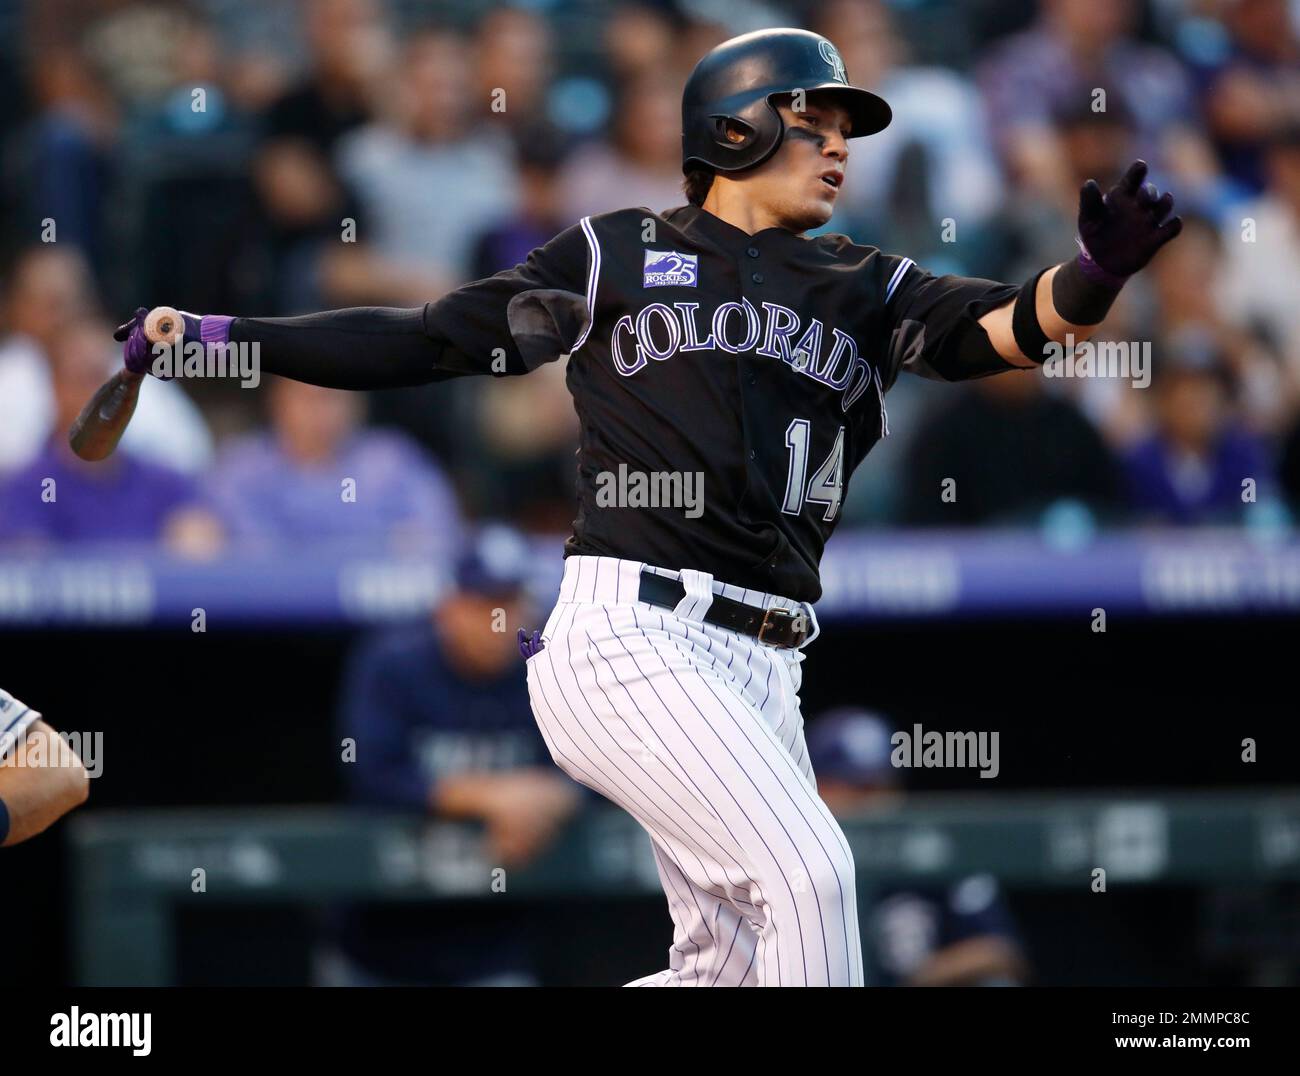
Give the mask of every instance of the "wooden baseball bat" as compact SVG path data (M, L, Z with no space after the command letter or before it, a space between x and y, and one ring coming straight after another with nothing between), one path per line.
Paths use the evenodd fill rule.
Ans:
M114 451L134 413L144 375L122 368L100 387L82 410L69 430L69 444L77 456L91 462L102 461ZM161 343L174 344L183 337L184 329L183 319L177 310L166 306L152 309L146 317L143 326L144 334L150 345Z

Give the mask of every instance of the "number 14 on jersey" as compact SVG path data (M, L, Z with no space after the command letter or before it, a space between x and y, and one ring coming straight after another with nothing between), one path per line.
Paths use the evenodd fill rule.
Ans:
M843 463L845 428L840 426L830 453L809 480L807 473L811 426L807 419L793 419L786 431L785 443L789 452L789 464L782 513L796 515L802 511L805 501L825 505L823 520L829 522L835 519L843 497L844 467Z

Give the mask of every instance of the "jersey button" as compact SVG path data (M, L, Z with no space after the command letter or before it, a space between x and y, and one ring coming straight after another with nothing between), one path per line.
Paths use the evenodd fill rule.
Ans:
M756 258L759 256L759 252L757 248L751 246L746 251L747 255L752 258Z
M763 283L764 278L761 273L754 273L751 278L754 283L759 284Z

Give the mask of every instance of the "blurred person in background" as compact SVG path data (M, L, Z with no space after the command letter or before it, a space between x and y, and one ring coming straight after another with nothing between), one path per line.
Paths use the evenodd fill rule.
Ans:
M584 217L628 206L643 206L657 212L681 203L681 173L677 161L681 153L680 82L662 72L638 75L619 84L615 92L611 141L590 141L572 152L561 173L562 213L568 225Z
M661 76L681 62L680 43L681 23L671 3L654 3L643 0L623 1L612 6L602 28L601 51L611 79L616 83L624 83L648 76ZM686 52L685 56L695 56L696 52Z
M560 143L546 124L525 123L523 115L536 72L522 72L522 82L504 81L508 119L490 110L492 88L480 82L470 43L452 30L431 29L407 38L389 117L356 131L343 141L338 154L343 172L361 197L362 217L357 244L337 244L327 258L326 285L332 300L384 304L425 303L454 286L515 265L565 226L557 206L556 173ZM498 497L482 496L469 484L484 471L472 447L479 434L480 385L453 384L371 394L371 420L406 434L450 466L478 509L518 518ZM490 66L500 75L518 48L540 65L543 59L515 41L493 44L484 39L496 21L490 15L479 29L479 47L491 52ZM521 33L533 15L513 10L501 16L511 38Z
M885 249L910 248L933 264L937 257L961 261L952 270L989 271L990 266L973 264L985 244L984 229L1002 204L1002 179L987 131L982 103L972 82L952 69L911 63L908 44L896 30L889 8L882 0L834 0L817 8L818 31L838 43L847 67L863 83L890 102L895 122L876 137L871 153L855 161L830 226ZM956 221L955 242L942 240L943 221Z
M466 408L447 417L457 430L456 475L472 515L507 519L529 531L563 531L572 522L578 425L566 384L564 369L558 365L540 370L537 377L495 380L466 395ZM544 132L524 135L519 146L521 205L518 214L484 233L477 242L474 277L482 278L524 262L531 251L562 231L559 175L564 149ZM433 386L440 394L433 405L446 416L446 391L457 386Z
M355 761L345 766L351 802L357 805L482 824L487 864L521 869L547 849L582 801L579 786L555 771L531 715L515 637L516 628L536 613L526 591L533 558L519 535L500 527L485 527L455 564L455 588L439 603L428 623L365 640L350 661L342 699L342 734L355 744ZM530 985L537 981L529 946L536 924L496 907L486 916L481 906L454 913L445 906L398 908L390 905L349 907L336 917L336 951L321 963L328 985Z
M475 99L481 104L485 118L500 125L516 140L544 135L554 139L557 135L547 115L547 96L554 73L554 40L550 21L538 12L509 3L494 7L479 20L474 30L473 46L474 52Z
M273 377L266 392L270 428L226 442L207 481L207 494L233 540L249 546L269 548L381 543L390 549L419 548L448 551L458 538L460 516L453 490L440 469L403 435L364 427L364 399L358 395Z
M474 74L467 39L450 29L426 29L408 36L383 99L392 106L385 118L350 133L338 143L337 160L340 173L357 193L366 223L355 251L328 271L328 283L333 300L368 301L399 305L427 302L470 278L474 240L481 232L511 215L518 205L518 186L510 138L480 117L473 90Z
M1251 321L1252 301L1245 294L1226 298L1227 291L1240 289L1242 281L1228 279L1233 263L1227 244L1242 246L1240 232L1221 234L1212 219L1191 213L1184 216L1183 241L1151 268L1148 308L1138 313L1138 324L1153 325L1165 339L1189 332L1212 339L1227 367L1236 390L1236 403L1244 426L1256 433L1274 435L1284 428L1296 398L1282 361L1261 342L1268 333L1251 334L1245 326ZM1262 256L1258 248L1252 247L1251 261ZM1130 445L1140 429L1122 442ZM1148 393L1134 394L1149 403Z
M34 115L7 135L3 143L3 173L15 215L12 225L23 243L38 240L47 220L53 222L58 242L80 250L97 272L103 273L105 202L111 175L110 159L117 119L112 101L82 49L75 43L62 41L34 51L27 70Z
M87 263L80 250L60 243L35 245L20 251L0 277L0 415L0 476L31 462L57 433L66 435L67 427L58 425L54 385L47 357L58 345L60 335L73 324L100 309ZM178 383L158 381L156 385L142 387L136 413L122 440L123 447L141 458L192 475L212 462L213 444L203 418ZM119 365L111 341L104 337L99 346L99 384L106 380Z
M1064 153L1052 129L1051 114L1062 102L1082 95L1091 103L1095 89L1106 90L1106 108L1118 98L1135 119L1137 140L1144 158L1151 163L1153 179L1159 183L1176 177L1193 201L1199 188L1214 184L1219 171L1209 144L1196 126L1196 104L1188 74L1174 56L1162 48L1141 43L1132 36L1140 10L1137 0L1038 0L1038 17L1031 27L996 44L979 69L979 82L988 109L990 129L996 134L1008 170L1026 189L1050 196L1069 189L1062 173Z
M1152 383L1155 430L1127 453L1124 460L1130 504L1139 521L1187 525L1240 522L1257 501L1244 499L1243 482L1253 480L1258 501L1271 497L1274 486L1273 466L1264 445L1237 424L1231 407L1232 389L1228 364L1212 334L1192 327L1174 335L1157 352Z
M548 129L521 133L517 148L519 203L512 214L486 228L475 240L471 275L473 279L481 279L524 262L532 250L550 240L572 222L565 220L561 204L563 192L560 174L567 150Z
M947 884L897 883L876 889L875 898L864 919L864 946L880 986L1017 986L1026 983L1029 967L1012 918L994 877L975 874ZM891 724L869 711L846 708L827 712L810 724L806 742L821 798L837 817L847 818L875 811L898 811L906 796L898 769L891 763Z
M1223 225L1223 307L1235 324L1250 332L1277 356L1284 374L1283 396L1292 410L1300 403L1300 255L1300 120L1277 133L1270 142L1266 159L1268 187L1258 199L1245 205Z
M344 218L359 219L360 208L335 169L333 153L340 138L371 120L370 94L373 82L392 49L379 0L316 0L301 6L303 34L309 49L308 67L300 80L270 106L262 120L262 140L254 164L254 178L267 224L277 311L288 314L317 304L312 290L320 287L316 263L322 243L338 243Z
M1224 56L1202 73L1202 106L1209 133L1225 170L1247 194L1259 194L1268 183L1267 149L1282 132L1300 125L1300 36L1296 30L1300 14L1287 0L1227 0L1219 6L1220 18L1230 37Z
M131 289L150 294L166 291L178 307L196 309L219 302L240 303L261 298L249 267L257 263L262 243L249 170L255 140L254 117L242 110L226 89L234 68L226 62L226 44L216 24L195 12L178 9L179 22L148 62L166 76L166 84L152 97L137 102L123 126L119 151L120 181L113 195L129 207L127 233L119 245L120 271ZM204 258L178 257L177 246L193 233L195 221L201 221L206 239ZM120 299L123 281L116 277L112 282Z
M41 833L61 817L85 802L89 794L89 777L84 765L70 745L42 720L42 715L0 688L0 847L15 845Z
M75 248L51 244L28 247L17 254L0 277L0 311L2 315L0 343L0 474L27 463L45 446L54 422L54 400L46 355L61 329L79 316L96 308L96 297L87 261Z
M1048 510L1062 502L1080 503L1094 515L1109 515L1117 506L1121 495L1117 463L1098 432L1071 401L1045 392L1044 378L1012 373L1003 376L977 380L955 392L954 398L932 412L916 432L907 469L902 510L905 523L934 526L1033 525L1041 521ZM1007 460L1017 460L1015 468L1007 468ZM942 496L951 487L951 500Z
M138 457L124 446L105 460L90 464L73 455L65 432L105 379L104 343L112 330L94 319L66 323L54 338L49 356L55 411L54 428L42 452L0 484L0 542L30 544L133 541L162 542L176 554L207 555L218 549L222 535L214 516L203 507L197 483L187 475Z

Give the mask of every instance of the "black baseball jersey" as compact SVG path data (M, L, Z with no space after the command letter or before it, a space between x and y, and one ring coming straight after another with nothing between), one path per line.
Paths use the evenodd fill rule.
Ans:
M837 521L849 476L875 443L889 432L884 397L901 370L951 380L1009 369L989 348L955 362L954 345L982 315L1016 296L1017 287L976 279L928 274L910 261L832 234L809 239L775 227L750 235L698 207L688 206L661 214L634 208L586 218L537 250L521 266L459 289L425 308L425 330L445 345L440 365L448 372L521 373L568 353L567 381L580 421L579 510L566 553L636 559L667 568L705 570L721 581L811 602L820 597L819 560ZM701 494L692 512L646 491L672 493L687 487Z

